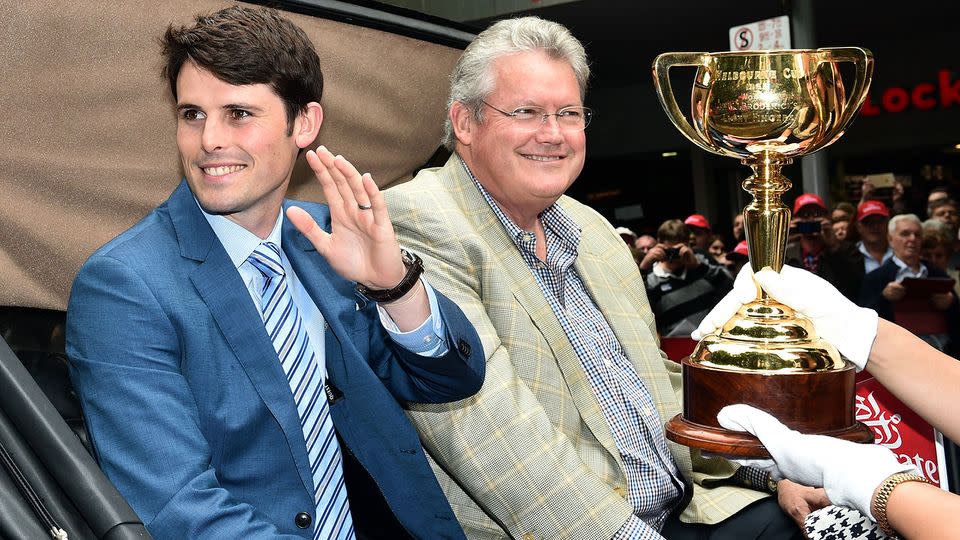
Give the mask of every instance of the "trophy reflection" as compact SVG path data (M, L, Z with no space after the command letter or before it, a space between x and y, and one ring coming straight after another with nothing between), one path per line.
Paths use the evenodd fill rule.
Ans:
M838 140L866 98L873 70L873 54L862 48L833 48L829 49L709 53L663 53L655 59L652 70L658 97L671 122L692 142L708 152L739 159L755 173L742 183L753 199L743 212L751 266L755 272L768 266L779 272L783 263L791 212L780 200L792 184L780 172L793 158L817 151ZM683 413L667 423L667 437L678 443L729 455L765 458L768 454L752 435L722 429L715 419L720 409L729 404L746 403L767 411L793 429L861 442L873 441L871 432L854 418L855 368L831 345L818 338L811 321L768 297L758 286L758 296L715 333L705 337L682 363L684 386ZM679 108L670 83L670 67L697 66L691 101L691 123ZM839 66L851 62L855 73L849 97L845 92Z

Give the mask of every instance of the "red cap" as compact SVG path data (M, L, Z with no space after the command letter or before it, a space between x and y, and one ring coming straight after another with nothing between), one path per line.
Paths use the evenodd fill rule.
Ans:
M875 200L867 200L858 205L857 212L857 221L861 221L867 217L873 215L881 215L886 218L890 218L890 213L887 207L883 202Z
M749 254L747 241L743 240L738 243L734 249L730 254L737 254L749 258Z
M697 227L709 230L711 228L709 223L706 217L700 214L693 214L686 218L684 222L685 225Z
M812 204L816 205L825 210L828 209L821 197L812 193L805 193L798 196L794 203L793 212L795 214L799 212L799 210L805 206Z

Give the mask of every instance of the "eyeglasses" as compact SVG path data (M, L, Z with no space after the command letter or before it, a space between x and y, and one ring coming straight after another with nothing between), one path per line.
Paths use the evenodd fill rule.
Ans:
M545 113L543 107L531 106L521 106L510 112L502 110L485 101L482 102L492 109L512 119L515 125L524 131L533 132L538 130L547 120L551 116L555 116L559 127L565 131L582 131L589 125L594 112L589 108L581 106L572 106L564 107L553 113Z

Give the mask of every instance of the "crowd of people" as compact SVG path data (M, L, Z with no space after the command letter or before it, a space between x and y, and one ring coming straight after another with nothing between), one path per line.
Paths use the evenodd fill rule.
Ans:
M957 357L960 352L960 279L960 245L958 203L947 186L929 188L924 209L918 211L906 203L902 188L894 188L887 204L869 182L864 182L859 203L840 202L830 207L818 194L804 193L795 198L784 262L788 265L803 268L823 278L855 304L876 310L884 319L904 325L939 350ZM641 271L661 336L687 336L711 307L732 287L733 277L749 259L742 214L737 214L727 234L713 228L705 216L696 213L683 220L673 219L662 222L655 236L639 235L622 226L616 230L631 248Z

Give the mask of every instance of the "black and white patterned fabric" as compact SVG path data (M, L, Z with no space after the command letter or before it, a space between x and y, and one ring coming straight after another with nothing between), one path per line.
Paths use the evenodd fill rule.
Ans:
M883 540L895 538L887 535L879 529L876 523L856 509L837 506L829 506L810 513L804 523L805 533L810 540Z

